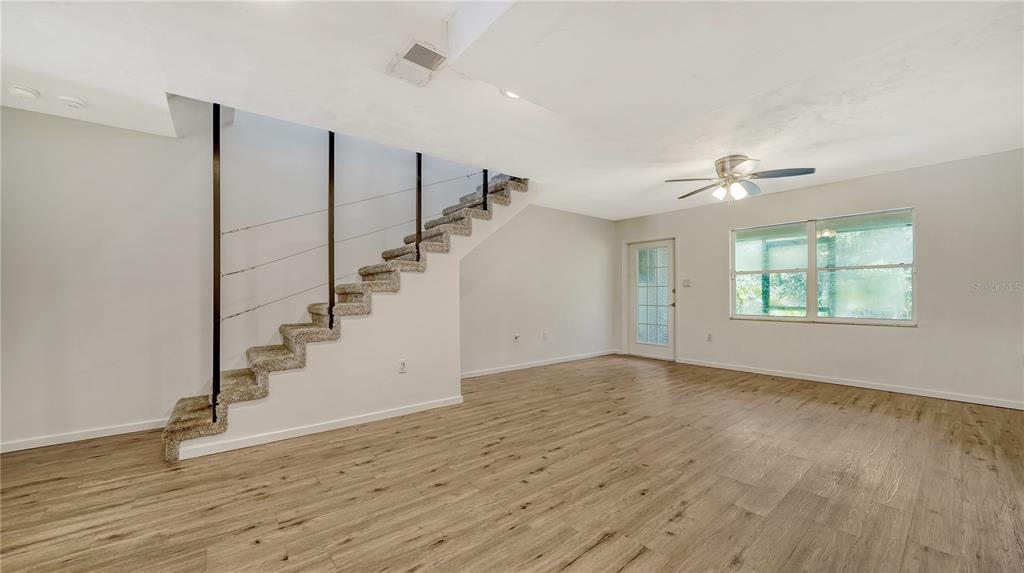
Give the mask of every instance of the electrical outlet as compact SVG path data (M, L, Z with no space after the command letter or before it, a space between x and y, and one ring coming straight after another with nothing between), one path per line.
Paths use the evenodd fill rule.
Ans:
M712 342L712 333L708 333L706 339L707 342Z
M544 340L548 340L549 338L549 334L547 331L543 331L542 335L542 339Z
M518 343L520 340L520 335L518 334L514 334L514 342Z
M406 373L407 371L406 358L405 360L404 358L399 360L399 373Z

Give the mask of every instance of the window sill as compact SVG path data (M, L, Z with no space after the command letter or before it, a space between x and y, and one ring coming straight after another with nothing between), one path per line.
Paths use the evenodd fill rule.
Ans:
M759 322L779 322L798 323L821 324L831 324L865 326L878 326L902 328L917 328L917 322L910 320L883 320L861 319L813 319L793 317L759 316L731 316L730 320Z

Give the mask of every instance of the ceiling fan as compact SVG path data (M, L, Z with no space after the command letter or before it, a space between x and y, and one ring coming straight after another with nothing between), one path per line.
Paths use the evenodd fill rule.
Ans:
M725 199L727 193L736 200L761 193L761 189L750 180L759 179L789 177L816 173L814 168L797 168L779 169L756 172L754 171L759 164L759 160L749 158L744 155L730 155L716 160L715 167L718 177L714 178L671 179L664 182L714 181L715 182L683 195L678 198L683 199L711 189L715 189L712 195L720 201Z

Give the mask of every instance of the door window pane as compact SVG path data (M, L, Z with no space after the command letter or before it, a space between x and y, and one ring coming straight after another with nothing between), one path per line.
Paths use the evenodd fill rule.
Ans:
M890 268L851 269L823 271L818 271L818 314L823 317L907 320L912 319L912 272L910 268Z
M797 273L771 273L737 274L735 284L736 295L735 306L737 315L782 316L806 316L806 272Z
M669 289L668 262L668 247L645 247L637 249L637 290L635 314L636 318L636 342L664 346L668 346L668 293Z

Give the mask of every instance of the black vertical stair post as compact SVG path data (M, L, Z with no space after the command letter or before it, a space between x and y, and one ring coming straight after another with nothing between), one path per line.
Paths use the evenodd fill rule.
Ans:
M417 171L416 178L416 239L415 250L417 263L421 260L420 244L422 240L422 154L417 151L416 158L416 167Z
M488 186L488 170L483 168L482 175L482 206L483 210L488 210L488 195L489 191Z
M212 410L212 421L216 424L218 416L217 412L220 390L220 343L221 309L221 232L220 177L220 104L213 103L213 137L212 164L213 186L212 195L213 209L213 308L212 325L213 329L212 384L211 400Z
M333 330L334 317L333 310L336 302L335 285L335 243L334 239L335 217L335 207L334 203L335 187L335 132L329 131L329 161L328 184L328 288L329 294L327 310L329 328Z

